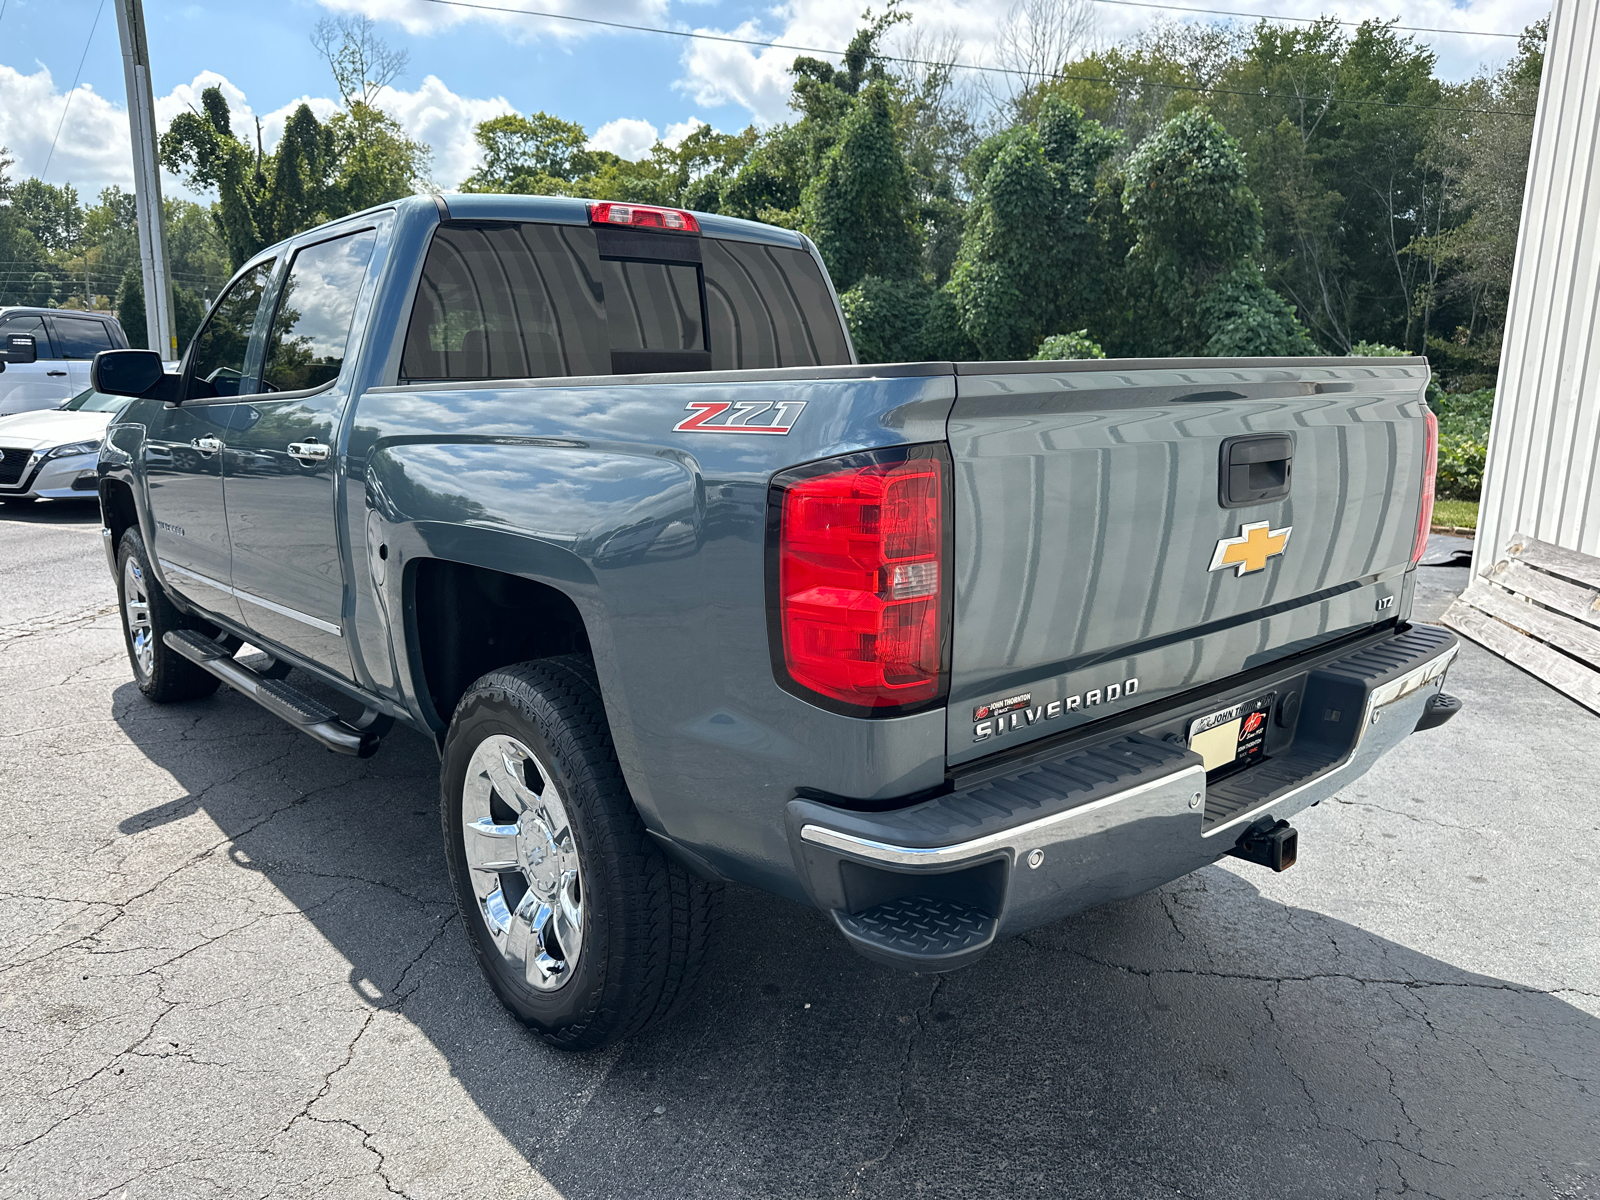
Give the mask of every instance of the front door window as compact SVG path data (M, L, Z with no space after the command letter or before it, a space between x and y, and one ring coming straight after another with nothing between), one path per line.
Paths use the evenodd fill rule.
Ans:
M273 268L273 260L268 260L251 268L228 289L195 339L192 350L188 399L241 395L251 333Z

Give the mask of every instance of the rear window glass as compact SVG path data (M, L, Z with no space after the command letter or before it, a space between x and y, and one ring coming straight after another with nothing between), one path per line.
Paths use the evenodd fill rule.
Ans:
M848 345L826 283L816 261L805 250L705 238L703 256L710 321L713 369L741 369L844 364L850 361Z
M598 375L698 369L762 368L849 363L848 347L823 275L809 253L777 247L662 235L656 251L648 248L654 237L612 234L599 246L592 228L531 223L455 222L439 227L429 251L402 353L400 382Z
M402 355L401 381L548 377L611 373L600 261L588 229L535 224L458 223L443 226L436 232L426 260Z
M98 352L114 348L107 327L97 320L57 316L53 318L59 357L70 359L92 359Z

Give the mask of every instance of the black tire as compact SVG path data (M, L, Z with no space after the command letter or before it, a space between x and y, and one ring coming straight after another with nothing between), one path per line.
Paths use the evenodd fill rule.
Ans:
M639 1032L673 1014L688 1000L702 972L722 887L695 877L667 858L646 831L621 774L592 668L586 659L565 657L517 665L486 674L467 691L456 709L445 743L442 770L441 813L449 867L459 909L480 967L502 1004L552 1046L569 1050L597 1049ZM531 967L518 968L497 943L490 926L491 903L475 889L490 886L469 864L465 802L469 764L491 737L499 747L511 738L533 753L535 771L549 770L565 809L581 886L581 949L556 984L530 985ZM515 906L509 891L500 899Z
M197 629L212 635L215 629L182 613L166 595L150 569L149 557L138 528L126 529L119 543L117 578L118 596L126 647L136 683L142 693L153 702L165 704L201 698L215 693L221 681L166 646L164 636L168 630ZM136 646L129 605L130 563L137 568L138 583L144 587L149 620L148 662L142 661L140 649Z

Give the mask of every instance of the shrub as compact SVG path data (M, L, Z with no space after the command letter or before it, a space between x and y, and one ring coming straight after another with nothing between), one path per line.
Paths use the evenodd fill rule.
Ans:
M1087 329L1069 333L1057 334L1046 337L1033 357L1035 361L1053 360L1102 359L1106 357L1101 345L1088 337Z

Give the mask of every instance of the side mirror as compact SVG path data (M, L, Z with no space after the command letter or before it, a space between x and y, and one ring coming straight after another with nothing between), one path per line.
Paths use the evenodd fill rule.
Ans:
M32 364L37 361L37 353L36 338L32 335L12 334L7 336L4 357L7 362L20 365Z
M96 355L91 366L91 385L97 392L112 395L172 400L177 398L178 376L166 374L158 351L124 349L102 351Z

